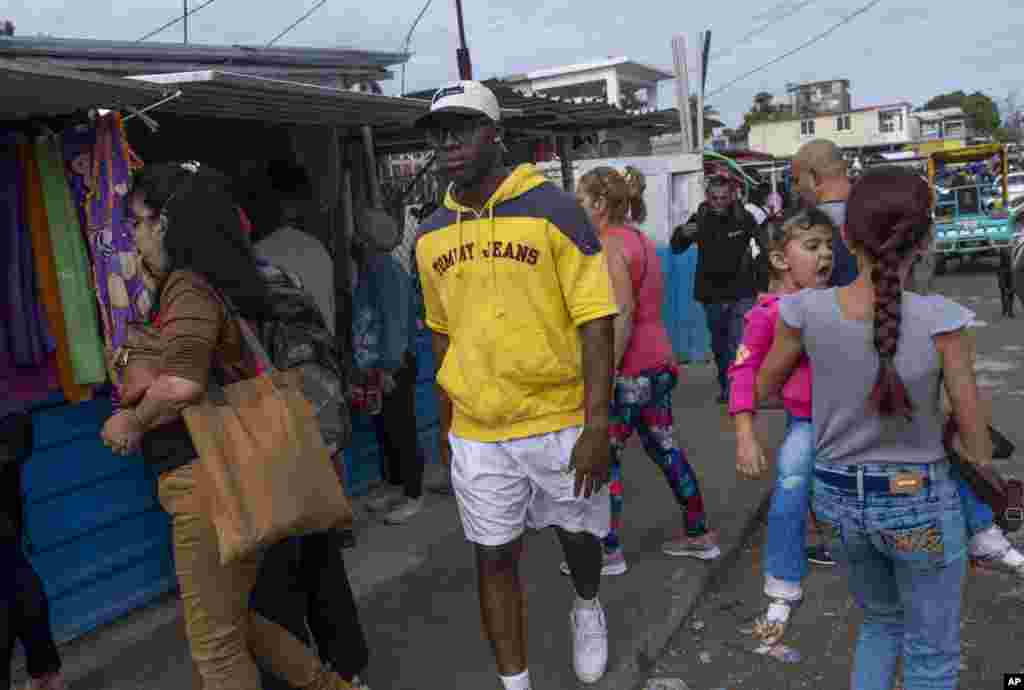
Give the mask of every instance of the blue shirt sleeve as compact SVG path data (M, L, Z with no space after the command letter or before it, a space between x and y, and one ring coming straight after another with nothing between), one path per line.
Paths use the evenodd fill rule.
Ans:
M371 264L372 277L375 287L376 307L381 320L381 331L380 354L377 366L383 370L396 370L402 365L405 354L410 348L413 334L410 327L413 322L413 290L411 277L391 255L378 255Z

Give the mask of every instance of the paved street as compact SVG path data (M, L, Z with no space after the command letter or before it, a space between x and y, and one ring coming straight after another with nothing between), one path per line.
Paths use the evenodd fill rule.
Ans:
M637 686L712 578L719 578L745 541L767 496L768 482L739 482L734 469L734 435L725 409L714 402L717 390L711 365L699 363L688 366L675 396L678 435L698 472L711 519L722 536L724 557L714 563L663 556L659 547L666 534L681 522L680 513L660 473L635 442L625 461L626 525L622 533L630 569L625 576L607 579L601 594L611 629L611 667L597 690L623 690ZM488 690L499 687L489 647L481 635L472 550L463 538L453 499L428 495L426 508L410 526L384 526L364 513L358 521L358 547L345 555L371 649L371 682L376 689L451 688L457 690ZM68 674L75 690L182 690L190 687L188 656L175 603L169 600L80 640L63 650ZM552 533L531 535L523 568L529 602L530 664L535 688L553 690L578 687L571 665L568 617L573 595L570 582L557 571L562 556ZM778 442L782 429L781 412L765 414L767 439Z
M737 564L703 598L659 660L650 678L682 679L689 690L784 690L806 688L847 688L860 615L838 569L813 567L806 584L806 602L796 615L787 641L802 657L801 662L789 665L754 653L755 645L738 631L760 611L762 579L761 558L762 529L743 549ZM938 279L937 289L978 312L979 382L995 397L995 424L1021 446L1024 441L1020 423L1024 402L1024 369L1021 354L1024 350L1024 314L1012 321L1001 318L995 276L984 266L964 268ZM962 689L973 690L1002 687L1002 673L1024 671L1024 583L991 571L972 572L965 593ZM1021 448L1014 459L1000 463L1001 471L1024 478ZM1024 549L1024 529L1010 538Z
M734 471L734 434L722 408L712 402L715 392L712 367L702 363L689 366L676 394L677 431L699 473L713 522L722 531L725 556L716 564L663 557L658 548L665 533L676 524L679 514L659 473L635 444L629 451L625 467L627 524L623 533L630 570L625 576L607 579L602 593L612 633L610 669L597 690L635 690L652 677L680 678L690 690L820 688L845 688L858 618L838 571L815 569L807 584L808 599L795 621L792 641L804 661L791 667L753 654L736 628L756 613L761 588L759 514L766 501L769 482L739 482ZM390 528L363 514L358 521L359 546L345 554L370 642L374 689L452 688L456 690L484 690L498 687L490 652L480 632L472 551L463 539L452 499L430 496L427 508L411 526ZM174 602L169 600L78 641L62 650L74 690L182 690L191 687L187 651ZM1021 441L1019 418L1024 405L1024 371L1020 366L1024 343L1024 314L1014 321L1001 319L995 277L987 270L966 269L940 279L938 288L979 312L980 382L996 396L995 423L1017 441ZM572 595L568 581L556 572L560 554L552 534L532 535L523 569L529 597L531 668L537 690L579 688L571 668L567 617ZM1024 589L998 574L973 576L967 595L964 656L966 689L983 690L1003 673L1023 667L1024 629L1016 617L1024 608ZM779 442L782 414L768 411L761 419L769 444ZM1002 468L1024 474L1017 458Z

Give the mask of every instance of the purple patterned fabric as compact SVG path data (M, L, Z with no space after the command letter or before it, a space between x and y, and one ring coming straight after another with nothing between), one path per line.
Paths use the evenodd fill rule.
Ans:
M83 212L85 233L90 251L105 340L110 349L116 349L124 343L128 322L148 320L152 305L152 294L143 281L132 229L128 222L128 195L131 179L131 169L139 164L128 146L119 114L112 113L97 119L95 128L70 132L64 138L64 153L68 169L69 183Z

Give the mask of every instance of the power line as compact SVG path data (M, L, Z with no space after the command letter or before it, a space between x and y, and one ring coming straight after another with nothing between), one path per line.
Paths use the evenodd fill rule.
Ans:
M168 22L137 40L137 42L143 42L171 27L183 21L208 6L217 1L215 0L207 0L198 6Z
M778 16L771 19L754 28L733 45L714 54L712 58L719 58L724 56L730 54L738 48L748 43L769 28L797 14L808 7L816 3L819 0L804 0ZM779 8L789 4L791 0L785 0L769 10L764 14L769 14Z
M326 4L327 0L321 0L317 4L292 24L266 44L266 47L270 47L275 43L293 30L300 24L307 19L321 7Z
M776 64L825 38L841 27L880 4L882 0L874 0L855 11L821 33L813 37L799 46L764 64L739 76L721 87L708 94L708 98L713 97L719 94L745 79Z

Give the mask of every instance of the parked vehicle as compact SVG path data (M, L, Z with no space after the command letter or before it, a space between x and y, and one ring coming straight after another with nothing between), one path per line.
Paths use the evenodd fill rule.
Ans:
M961 259L997 255L1011 247L1015 235L1017 211L1010 204L1009 184L1014 176L1008 173L1007 149L996 143L935 152L928 160L928 178L935 191L935 272L940 275L945 271L947 262L954 257Z

